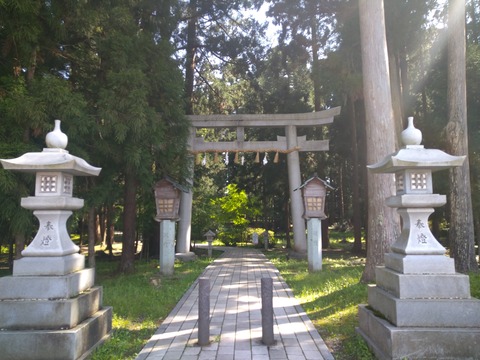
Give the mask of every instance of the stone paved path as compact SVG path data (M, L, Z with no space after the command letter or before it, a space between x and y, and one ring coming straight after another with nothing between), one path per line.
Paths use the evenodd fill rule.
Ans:
M257 249L240 248L226 248L224 254L207 267L201 277L210 278L211 292L210 298L211 314L210 331L211 343L207 346L198 346L197 320L198 316L198 280L192 285L139 354L136 360L151 360L200 359L211 360L215 359L226 360L256 360L279 359L298 360L309 359L313 360L334 359L324 342L287 285L271 262ZM273 283L274 328L275 345L267 346L262 343L261 302L261 277L272 277Z

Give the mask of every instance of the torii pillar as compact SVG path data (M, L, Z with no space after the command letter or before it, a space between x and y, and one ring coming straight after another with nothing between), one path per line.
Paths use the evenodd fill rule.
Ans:
M306 230L305 221L303 218L304 208L302 196L300 191L294 191L302 185L300 167L300 159L298 151L293 151L287 154L288 175L289 185L289 191L291 203L291 208L294 242L294 250L299 253L306 253L307 249ZM287 144L287 148L292 149L298 147L297 138L297 130L295 125L288 125L285 130Z
M189 257L195 255L190 252L191 240L191 223L192 215L193 193L193 185L194 163L193 157L188 160L189 164L188 163L190 178L185 180L188 184L188 192L182 192L181 196L179 214L180 218L178 228L176 247L176 253L181 257ZM191 151L193 147L196 129L191 127L188 142L188 147Z

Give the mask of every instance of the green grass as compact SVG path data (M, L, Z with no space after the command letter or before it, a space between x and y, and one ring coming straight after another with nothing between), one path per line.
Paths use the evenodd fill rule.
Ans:
M277 268L296 296L336 359L375 359L363 341L355 332L355 328L358 324L357 314L358 310L358 305L367 302L367 286L359 282L363 270L364 258L353 256L348 253L338 251L324 252L322 271L313 273L308 273L308 264L306 260L287 259L283 251L273 250L266 254Z
M278 269L283 277L290 287L337 360L371 360L375 359L362 338L356 334L355 329L358 325L358 304L367 304L367 285L359 282L364 268L364 258L355 256L347 251L352 245L352 239L343 244L340 238L335 239L335 233L332 233L331 240L333 251L324 251L322 271L313 273L308 273L308 264L306 260L287 259L286 251L278 249L271 250L265 253ZM471 293L473 297L480 298L480 273L470 273Z
M97 261L97 284L103 286L103 303L107 306L113 306L113 330L110 338L92 354L91 360L100 360L135 359L136 356L190 286L212 260L203 256L194 262L176 262L174 276L159 276L158 261L142 261L136 263L136 270L134 274L122 275L112 272L117 266L116 262Z

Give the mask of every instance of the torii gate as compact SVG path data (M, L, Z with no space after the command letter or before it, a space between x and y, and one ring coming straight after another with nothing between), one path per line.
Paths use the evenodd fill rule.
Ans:
M189 140L189 150L193 153L216 152L279 152L287 154L289 189L294 237L294 250L300 253L306 253L307 249L305 220L303 218L304 207L300 191L293 191L302 185L300 169L299 151L329 151L329 140L307 140L305 136L297 136L297 127L310 127L329 124L333 122L334 116L339 115L342 108L338 107L327 110L308 113L284 114L262 114L258 115L246 114L222 115L188 115L192 125ZM177 253L186 254L190 253L191 235L191 216L193 195L191 191L181 194L180 217L177 238ZM236 128L237 137L236 141L207 142L195 135L198 128ZM285 127L285 136L277 136L277 141L245 141L245 134L244 130L246 127L255 128L261 127L280 128ZM193 186L193 160L191 166L191 175L189 181Z

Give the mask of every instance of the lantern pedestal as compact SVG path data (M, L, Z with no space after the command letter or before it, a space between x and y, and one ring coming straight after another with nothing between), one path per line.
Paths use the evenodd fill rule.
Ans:
M307 227L308 261L308 267L309 271L313 272L322 270L322 241L321 220L317 218L311 218L307 220Z
M171 275L174 273L175 251L175 221L171 220L161 220L160 225L160 274L165 275Z
M175 222L179 220L179 213L181 194L188 192L188 190L168 177L157 182L154 189L157 213L155 220L160 222L160 273L164 275L170 275L174 273L175 249ZM183 244L177 244L181 248L177 257L184 260L195 259L195 254L184 248Z
M325 202L327 190L333 188L315 174L297 189L302 189L302 191L304 206L304 213L303 217L307 220L307 255L309 272L320 271L322 268L322 238L321 219L326 219L327 217L325 213Z
M378 359L472 359L477 357L480 351L480 300L471 298L470 293L469 277L455 272L454 260L445 256L446 250L434 237L428 226L428 218L435 208L446 203L445 195L432 194L432 171L446 169L463 164L464 157L454 157L437 150L424 149L423 146L406 144L406 148L386 157L382 162L368 167L373 171L380 173L394 173L396 180L396 196L386 199L387 206L396 208L402 219L402 232L391 248L391 252L385 255L385 266L376 267L376 285L370 285L368 289L368 307L362 304L359 308L359 326L357 331L366 341Z

